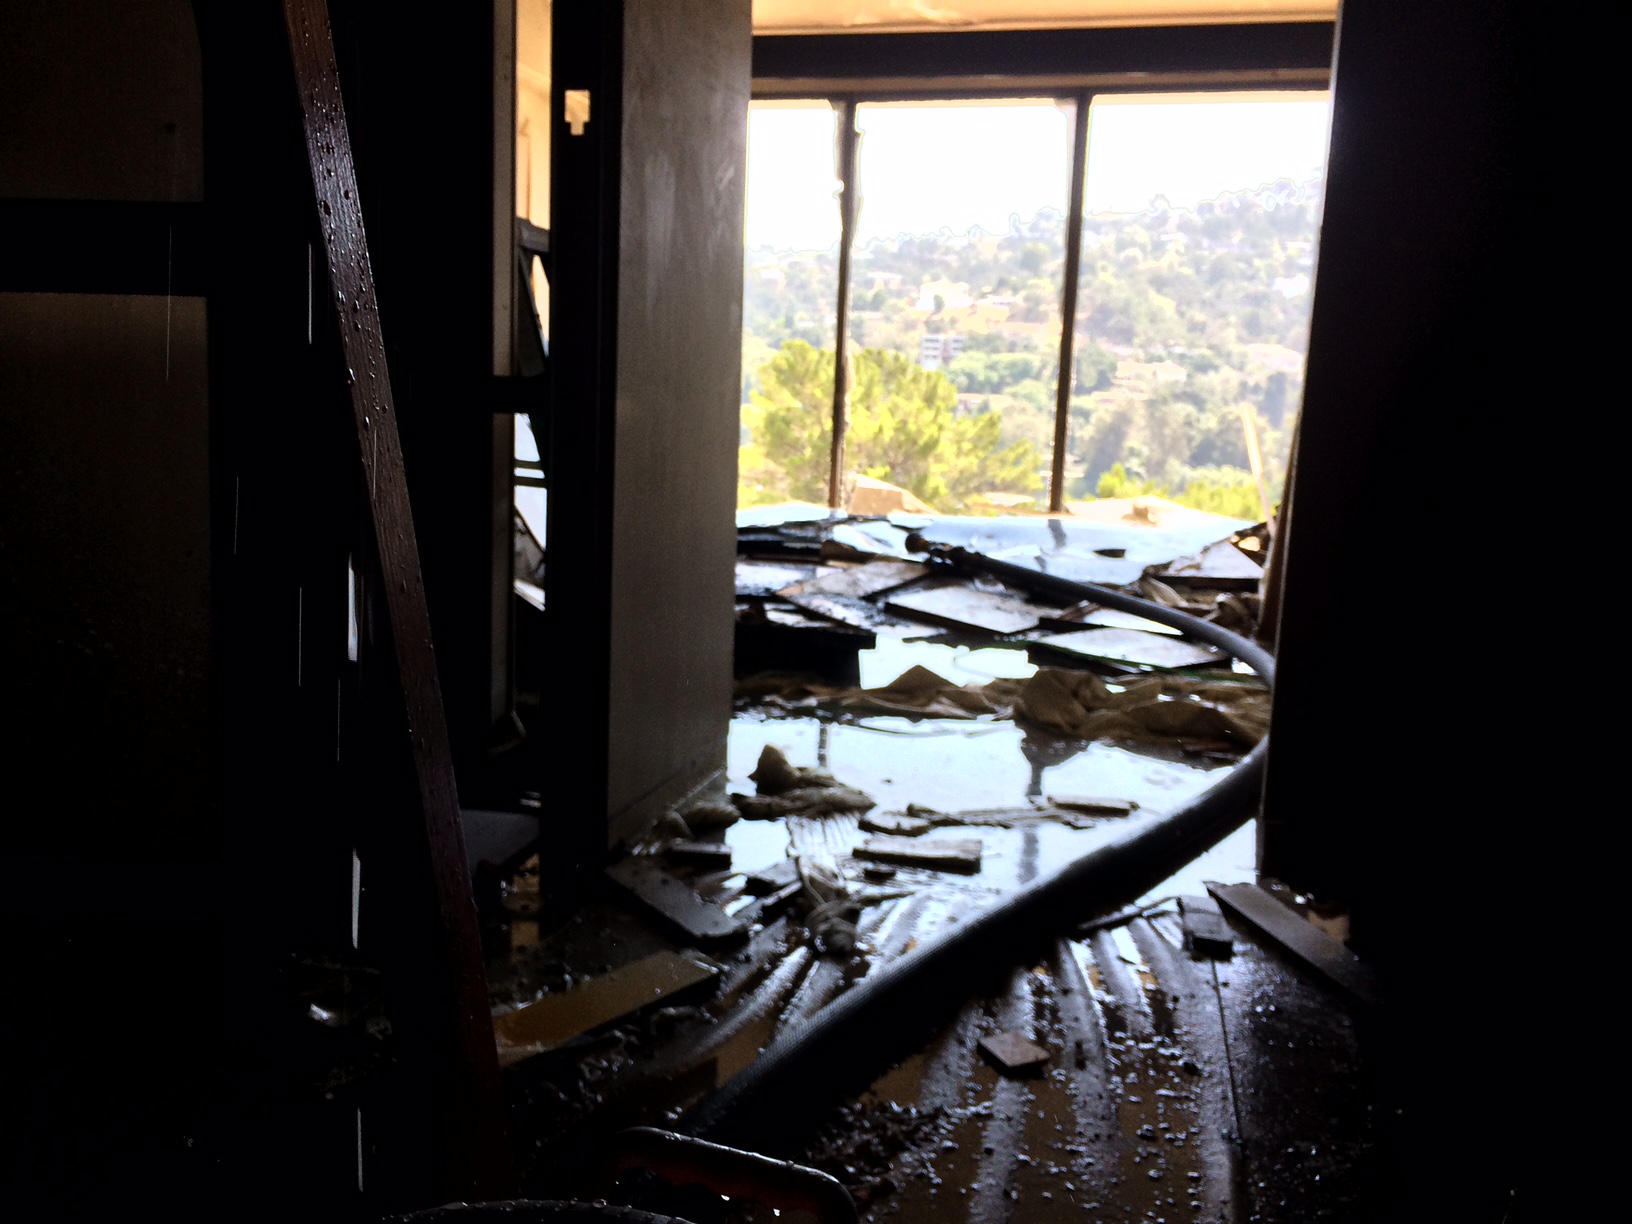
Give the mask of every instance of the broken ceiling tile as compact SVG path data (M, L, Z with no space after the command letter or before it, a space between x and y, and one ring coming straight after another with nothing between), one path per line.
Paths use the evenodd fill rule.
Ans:
M930 572L927 566L914 562L902 560L879 560L868 563L839 568L794 583L778 592L785 598L813 594L862 599L899 587L923 577Z
M863 814L860 818L860 827L864 830L876 833L909 837L917 837L934 827L931 821L894 812Z
M1263 575L1262 566L1229 540L1223 540L1209 545L1194 555L1182 558L1150 571L1153 576L1166 583L1220 590L1256 590Z
M903 614L959 628L970 628L994 634L1012 634L1035 628L1043 617L1052 613L1055 609L1035 604L1017 594L989 591L958 583L894 594L887 599L887 608Z
M1075 631L1036 639L1035 645L1073 655L1136 666L1171 669L1224 662L1227 655L1213 647L1132 629L1106 628Z

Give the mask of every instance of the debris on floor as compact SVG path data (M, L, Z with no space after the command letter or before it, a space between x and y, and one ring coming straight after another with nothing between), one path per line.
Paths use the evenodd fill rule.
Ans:
M732 794L730 800L744 817L755 820L768 820L796 816L824 816L867 811L876 805L866 793L840 783L831 774L819 769L791 766L782 751L772 744L763 749L757 769L750 776L759 791L756 795Z
M648 855L631 855L607 868L605 876L621 894L626 895L652 914L676 928L690 940L703 945L731 942L744 938L747 932L743 924L700 895L687 884L667 872Z
M898 865L970 873L978 872L981 866L982 844L978 839L920 839L909 837L881 835L870 838L854 851L856 857Z
M1229 958L1233 953L1234 943L1233 934L1224 919L1218 904L1212 897L1180 896L1178 902L1181 916L1183 941L1185 948L1200 957Z
M1143 617L1086 603L1064 606L1049 597L955 571L929 550L949 544L1067 579L1112 586L1212 620L1250 636L1257 628L1259 586L1270 542L1267 528L1181 508L1110 518L1016 516L967 519L918 515L826 516L816 507L788 506L739 513L737 677L772 671L813 673L831 682L848 678L854 653L872 648L878 635L923 636L946 633L1035 642L1055 657L1138 670L1218 665L1223 656Z
M1078 739L1114 738L1119 739L1180 738L1219 739L1250 749L1268 732L1269 696L1265 686L1228 679L1197 679L1168 676L1134 679L1115 685L1092 673L1045 668L1024 685L1013 712L1017 721Z
M1259 610L1253 571L1268 554L1268 531L1152 502L1141 517L1077 521L1023 515L977 519L745 512L739 532L737 694L723 784L682 803L606 872L608 891L567 920L517 878L488 917L508 934L492 941L500 1038L530 1192L567 1188L602 1138L630 1125L666 1126L883 967L967 923L992 902L1186 803L1267 733L1267 688L1169 627L1088 601L1068 604L963 575L923 542L973 549L1049 573L1118 587L1251 635ZM1276 1202L1317 1203L1304 1174L1348 1187L1363 1164L1367 1120L1344 1000L1283 960L1278 942L1205 896L1198 875L1170 880L1160 901L1141 900L1046 938L1007 982L972 979L963 1012L864 1090L840 1103L799 1158L840 1178L869 1220L1251 1219ZM1329 1068L1317 1108L1288 1112L1289 1087L1302 1092L1311 1068ZM626 978L653 992L620 1012L611 1001ZM1319 939L1327 928L1270 898Z
M1249 923L1282 950L1359 1003L1374 1007L1382 1002L1381 986L1374 968L1363 962L1341 942L1328 934L1257 884L1219 884L1208 882L1208 892L1233 914Z
M983 1037L978 1042L978 1048L1004 1072L1011 1075L1025 1075L1037 1073L1048 1063L1050 1056L1048 1051L1032 1042L1019 1033L1006 1031Z
M1052 807L1093 815L1126 816L1139 807L1138 802L1132 800L1070 795L1049 794L1047 801Z

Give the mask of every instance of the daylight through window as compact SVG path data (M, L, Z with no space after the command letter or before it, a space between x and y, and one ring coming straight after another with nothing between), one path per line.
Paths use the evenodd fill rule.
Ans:
M1258 519L1278 501L1299 400L1326 144L1327 95L1305 92L921 103L863 102L854 106L856 216L851 250L839 482L832 466L844 108L825 101L755 103L750 113L739 506L795 501L843 505L855 512L1024 513L1112 498L1157 496L1241 519ZM1074 328L1064 337L1073 174L1083 174ZM1088 100L1086 141L1075 142L1078 106Z

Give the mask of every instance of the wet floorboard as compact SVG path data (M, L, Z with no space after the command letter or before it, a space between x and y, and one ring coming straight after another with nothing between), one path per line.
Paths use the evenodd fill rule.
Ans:
M1179 917L1173 907L1082 939L1059 936L1045 955L972 989L959 1014L860 1093L840 1102L789 1102L809 1114L806 1148L788 1155L830 1171L853 1191L866 1219L881 1221L1285 1221L1358 1219L1368 1165L1371 1120L1359 1029L1344 1000L1234 924L1236 955L1225 961L1197 959L1183 947ZM902 866L890 880L869 880L853 852L868 835L854 815L739 822L725 831L733 874L691 875L692 884L726 909L750 904L745 876L797 855L843 879L856 905L853 954L817 947L799 909L758 926L744 947L713 952L723 967L717 992L608 1025L509 1072L513 1126L530 1194L598 1196L608 1188L590 1173L607 1138L628 1124L669 1125L752 1062L783 1031L814 1016L850 986L992 902L1141 822L1161 817L1207 787L1226 765L1173 750L1033 738L1009 721L767 716L750 710L734 721L729 750L730 786L743 791L765 744L781 746L795 766L820 766L878 799L881 813L919 804L945 812L1019 812L1015 819L944 825L929 835L979 839L983 863L972 876ZM557 930L541 932L520 915L509 925L524 938L494 952L494 998L514 1003L669 945L666 936L608 902L587 906ZM1025 669L1020 653L895 642L862 661L863 683L881 684L924 657L959 682ZM1201 894L1203 880L1251 880L1251 826L1148 895ZM1134 799L1133 815L1092 817L1078 827L1028 811L1032 800L1057 792ZM980 1040L1012 1032L1049 1052L1039 1075L1010 1076L981 1054ZM726 1214L736 1222L773 1218L737 1202Z

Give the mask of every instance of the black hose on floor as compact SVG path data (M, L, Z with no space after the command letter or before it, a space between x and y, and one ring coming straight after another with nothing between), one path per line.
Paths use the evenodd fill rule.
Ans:
M1268 740L1258 743L1226 776L1179 809L1086 854L869 975L814 1016L783 1033L751 1065L699 1105L677 1130L766 1152L793 1143L841 1092L864 1085L955 1013L984 975L1007 967L1040 950L1053 935L1089 915L1133 900L1239 827L1258 808ZM1274 659L1264 648L1221 627L1176 610L1106 588L1068 580L959 549L933 546L929 552L935 565L982 572L1033 592L1076 600L1089 600L1172 627L1245 663L1268 684L1274 685Z

